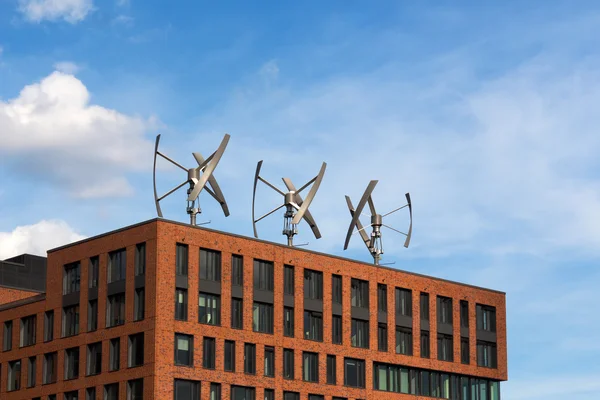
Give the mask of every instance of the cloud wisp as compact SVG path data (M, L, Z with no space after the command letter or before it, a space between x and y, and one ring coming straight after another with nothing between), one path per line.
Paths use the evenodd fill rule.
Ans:
M54 21L63 20L69 23L74 24L83 21L94 9L93 0L19 0L18 10L23 14L26 20L37 23L41 22L45 20L50 21Z
M1 260L25 253L46 256L46 250L76 241L86 238L77 232L65 222L60 220L43 220L39 222L31 225L19 226L10 232L0 232L0 260Z

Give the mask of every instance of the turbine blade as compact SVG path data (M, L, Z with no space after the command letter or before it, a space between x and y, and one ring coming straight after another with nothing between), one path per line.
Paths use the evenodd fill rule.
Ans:
M371 196L369 196L368 201L369 206L371 214L372 215L376 215L377 213L375 209L374 203L373 202Z
M252 217L254 234L255 238L258 238L256 227L255 214L255 201L256 191L259 175L261 168L263 160L260 160L257 164L253 188L252 207Z
M412 232L413 219L412 212L412 205L410 195L409 193L406 193L405 196L407 200L409 209L410 223L409 228L405 242L404 247L408 248L408 247L410 243Z
M153 179L154 195L155 203L157 211L158 216L162 218L163 217L161 209L158 198L156 186L156 165L158 152L158 148L161 134L158 134L156 138L155 145L154 157L153 170Z
M360 219L357 219L357 221L356 226L361 237L367 247L368 249L369 247L370 240L364 229L365 229L360 221ZM350 213L352 217L355 215L355 211L349 196L345 196L346 200Z
M221 206L225 216L229 216L230 214L227 203L214 175L215 174L211 174L208 180L209 185L212 189L212 191L205 187L207 191ZM201 153L192 153L199 165L201 165L205 161Z
M317 239L321 238L321 235L317 225L308 208L305 213L303 218L309 225L314 235ZM296 192L294 198L296 203L301 206L303 202L301 195L299 194L291 180L288 178L282 178L288 190Z
M314 198L323 178L327 163L323 162L322 166L307 196L302 205L293 219L291 223L298 224L303 217L306 211L310 205Z
M210 156L208 158L205 163L210 160L198 182L188 197L188 201L194 201L198 196L216 167L222 156L225 150L227 145L230 138L230 134L225 134L225 135L220 145L216 151Z
M378 181L373 179L368 185L363 195L356 208L348 230L344 247L344 250L346 250L348 246L351 236L355 226L356 226L359 219L360 215L368 200Z

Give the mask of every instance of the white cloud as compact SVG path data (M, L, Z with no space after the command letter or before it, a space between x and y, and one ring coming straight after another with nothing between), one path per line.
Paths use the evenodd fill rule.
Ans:
M266 81L273 81L277 79L279 74L279 67L276 61L274 60L270 60L261 66L259 73Z
M1 260L25 253L46 256L46 250L61 246L76 241L84 239L86 237L79 234L65 222L60 220L43 220L32 225L18 226L11 232L0 232L0 260Z
M0 103L0 154L7 163L15 166L17 172L33 178L38 183L53 183L69 191L71 195L78 197L94 197L128 195L132 190L125 176L127 172L149 169L151 165L152 145L143 135L150 128L151 122L90 103L90 94L82 82L73 76L60 72L54 72L39 82L25 87L17 98ZM43 179L39 178L43 170Z
M40 22L44 20L55 21L61 19L73 24L82 21L94 9L93 0L19 0L19 11L24 15L26 19L32 22Z
M63 62L58 62L54 64L54 69L60 72L67 74L73 75L77 73L80 69L80 67L76 64L72 62L68 61L61 61Z

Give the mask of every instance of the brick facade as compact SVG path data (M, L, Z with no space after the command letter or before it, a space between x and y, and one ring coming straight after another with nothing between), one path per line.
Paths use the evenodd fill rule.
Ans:
M373 391L373 361L397 364L500 381L507 380L505 297L504 293L345 259L178 223L155 219L50 251L48 255L47 292L45 300L0 311L0 329L4 321L13 320L13 350L0 353L0 397L7 400L28 399L56 394L59 400L65 391L79 390L79 399L85 399L85 388L96 386L98 400L103 399L103 385L119 381L119 399L127 399L127 380L144 378L144 399L173 399L174 378L201 381L201 399L208 400L210 382L222 383L222 399L229 400L231 384L256 387L256 399L262 399L264 388L275 389L275 399L282 399L283 390L300 392L301 399L305 400L308 393L323 395L328 400L333 396L361 399L373 398L381 394L399 399L417 396ZM413 339L413 356L395 354L394 287L412 290L413 333L420 333L420 292L429 292L430 314L431 358L421 358L418 336ZM221 325L213 326L198 323L199 248L221 251ZM253 258L274 262L273 335L252 331L253 279ZM121 248L127 249L125 325L105 329L108 253ZM323 342L317 342L303 339L303 268L323 271ZM79 335L61 339L62 287L64 264L81 261L80 318ZM369 281L370 349L350 347L351 277ZM475 303L496 307L497 368L477 367ZM436 295L453 298L454 362L438 361L436 334ZM174 320L175 266L176 242L189 245L188 321ZM231 329L231 257L242 255L244 276L243 329ZM135 245L146 242L145 319L133 322L134 274ZM283 336L283 264L294 266L296 293L294 297L295 321L293 338ZM331 319L331 274L341 275L343 280L343 345L332 344ZM98 255L100 260L98 295L98 331L87 332L88 276L89 258ZM388 352L377 351L377 283L387 284L388 320ZM176 332L194 335L194 368L174 365L174 336ZM366 361L366 384L364 389L344 386L344 357L358 358ZM460 317L459 300L469 301L470 364L460 363ZM144 363L143 367L127 368L127 336L139 332L145 332ZM86 378L86 344L102 341L102 374ZM19 318L37 314L36 345L19 348ZM319 353L319 384L302 381L302 350ZM80 346L79 380L63 381L64 349ZM58 378L55 384L42 385L42 356L51 351L58 351ZM216 338L216 369L210 370L202 367L202 337ZM18 359L22 360L21 390L7 392L7 363ZM121 337L121 366L118 372L108 372L109 339ZM224 372L224 343L226 339L236 341L236 372ZM283 379L283 348L294 349L296 378L292 381ZM256 344L256 375L244 374L244 343ZM264 377L264 346L275 346L275 378ZM325 384L327 354L337 355L337 385ZM27 358L38 355L36 387L26 388ZM44 313L54 309L54 340L43 343ZM0 304L4 302L4 292L0 290Z

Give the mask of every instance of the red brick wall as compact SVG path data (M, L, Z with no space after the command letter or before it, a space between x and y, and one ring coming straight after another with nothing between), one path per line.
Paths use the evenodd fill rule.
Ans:
M85 398L85 387L96 386L98 400L103 399L103 385L120 381L120 398L126 399L126 380L144 377L145 399L173 399L173 378L194 379L202 382L202 400L208 400L210 382L222 383L222 400L229 400L229 384L256 387L256 399L262 399L264 387L275 388L277 400L281 398L282 390L299 391L303 400L307 394L324 394L328 400L334 395L357 399L373 398L378 395L399 399L414 399L414 396L372 391L373 361L392 363L501 380L507 379L505 297L503 293L482 289L325 255L161 220L154 220L49 252L48 260L47 299L0 312L0 323L37 313L37 343L27 348L18 348L18 323L14 323L13 350L1 353L0 399L13 400L55 394L59 400L65 391L79 390L79 398ZM221 327L198 324L199 247L222 251ZM275 270L274 313L275 329L273 335L252 332L253 258L274 261ZM108 252L125 247L127 251L126 322L123 326L105 329L106 291ZM303 340L303 268L323 271L323 343ZM81 261L80 335L61 339L62 283L63 265L76 261ZM350 347L350 285L351 277L370 281L370 350ZM498 369L476 367L475 303L495 306L497 311ZM393 308L395 286L413 290L413 356L396 355L394 351L395 338ZM437 361L436 295L452 297L454 310L454 362ZM189 244L188 322L174 321L175 265L175 246L177 242ZM231 254L241 254L244 258L244 330L230 330ZM134 264L135 244L146 241L146 308L144 321L133 322ZM295 338L283 337L283 264L295 266ZM331 344L331 274L343 275L343 345ZM97 255L100 259L98 302L98 331L87 333L88 271L89 258ZM28 356L38 356L36 387L6 393L7 361L22 359L22 388L26 384ZM388 285L388 306L390 313L388 320L388 352L377 352L377 282ZM421 291L430 293L430 315L431 359L420 359L418 334L420 330L419 295ZM194 334L194 368L174 366L174 332ZM471 365L460 364L459 301L463 299L469 301ZM366 363L366 389L344 387L343 357L362 358ZM145 366L127 369L127 336L138 332L145 332ZM102 374L85 378L87 344L102 341L103 353ZM319 384L302 382L302 350L319 352ZM80 379L63 382L64 349L80 346ZM58 351L58 383L42 386L42 354L52 351ZM204 336L216 338L216 370L202 369L202 340ZM121 337L121 369L117 372L108 372L108 341L115 337ZM223 372L223 351L225 339L236 340L236 373ZM256 344L256 375L243 374L243 351L245 342ZM295 350L295 381L282 379L283 361L283 347ZM264 346L275 346L276 378L264 377ZM43 344L43 328L44 312L51 309L55 312L54 340ZM337 358L337 385L326 385L326 354L335 354Z
M261 398L263 388L275 388L278 399L283 389L300 392L303 399L310 393L353 398L369 398L375 395L372 389L373 361L404 365L500 380L507 380L506 347L505 294L499 292L482 289L310 252L167 222L158 221L157 282L162 292L157 300L157 347L166 350L158 355L157 362L162 368L156 377L156 398L172 398L173 378L202 380L202 399L208 400L210 382L221 382L223 399L229 399L229 384L253 386L257 388L256 398ZM393 310L395 286L412 289L413 299L413 330L415 334L413 356L398 355L394 353L395 334L393 311L388 321L388 353L377 351L377 283L388 284L388 307ZM199 247L222 251L221 328L197 323ZM273 261L275 265L274 315L275 327L273 335L252 332L252 291L253 258ZM323 343L303 340L303 296L299 295L303 286L303 267L323 271L324 292L323 309ZM351 277L370 281L370 350L350 347L350 287ZM475 308L476 303L495 306L497 311L498 369L477 367ZM454 362L437 361L436 294L453 298L454 324ZM175 261L175 247L177 242L189 244L188 322L174 321ZM244 255L244 330L230 330L230 286L232 253ZM283 337L283 264L295 266L295 338ZM343 275L343 346L331 344L331 274ZM431 359L419 358L419 298L421 290L430 294L430 314ZM194 369L173 366L174 332L194 334ZM344 387L343 357L366 359L366 390ZM471 365L460 364L460 331L459 300L469 300ZM319 384L302 382L302 350L319 352ZM202 340L204 336L217 338L216 370L202 369ZM223 372L223 351L225 339L236 340L236 374ZM243 374L243 342L256 343L256 376ZM283 348L293 348L295 352L295 381L282 380ZM276 361L276 378L263 377L265 345L275 347ZM337 354L337 385L326 385L326 354ZM401 399L404 395L384 394Z
M6 287L0 286L0 305L35 296L41 294L38 292L15 289Z

